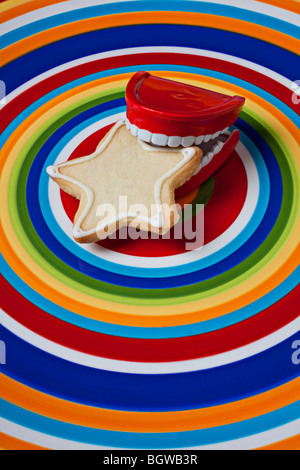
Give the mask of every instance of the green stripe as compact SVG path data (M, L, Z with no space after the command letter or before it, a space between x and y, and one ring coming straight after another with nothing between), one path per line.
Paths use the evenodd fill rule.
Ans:
M197 214L201 212L203 206L206 206L210 199L213 193L214 187L214 177L212 176L201 185L197 194L193 201L192 200L188 206L192 206L191 214L188 214L188 212L184 207L180 214L180 218L178 223L186 222L197 215Z

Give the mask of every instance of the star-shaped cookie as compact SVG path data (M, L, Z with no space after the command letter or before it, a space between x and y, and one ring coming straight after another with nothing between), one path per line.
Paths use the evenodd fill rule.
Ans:
M202 156L202 151L197 147L173 149L165 148L158 148L141 141L132 135L130 131L126 129L125 119L117 122L100 143L96 151L91 155L49 167L47 171L51 178L65 191L80 200L80 204L74 220L73 235L75 240L80 243L90 243L106 238L123 226L135 227L141 230L164 234L178 221L179 217L178 211L175 205L175 189L183 185L198 170Z

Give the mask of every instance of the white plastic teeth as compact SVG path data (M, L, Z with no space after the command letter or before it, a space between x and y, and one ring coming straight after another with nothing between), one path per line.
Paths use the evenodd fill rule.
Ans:
M127 129L131 132L133 136L138 138L141 140L156 146L167 146L172 148L176 148L182 146L186 148L195 145L200 145L203 143L207 143L211 140L215 139L222 134L228 134L229 128L230 127L226 127L223 131L219 131L212 135L198 136L197 137L191 136L184 137L176 136L169 136L162 134L158 134L152 133L147 130L143 129L139 129L136 125L131 124L127 118L126 121L126 125ZM220 141L217 145L222 144Z
M220 141L218 141L216 145L211 149L211 151L204 155L203 155L200 166L199 167L195 174L195 175L198 174L200 170L201 170L209 164L217 154L219 154L222 149L224 145L224 143Z

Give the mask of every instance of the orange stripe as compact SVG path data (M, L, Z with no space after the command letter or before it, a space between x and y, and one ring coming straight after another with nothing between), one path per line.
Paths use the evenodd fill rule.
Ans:
M251 29L248 22L224 17L219 17L217 23L215 15L193 13L187 12L143 12L125 13L87 19L55 27L55 28L38 33L13 44L4 49L0 53L0 64L3 65L33 50L38 49L52 42L58 41L62 39L91 31L116 27L124 25L147 24L155 23L158 24L163 24L167 22L173 24L183 24L216 28L241 34L249 36L251 30L251 35L257 38L285 48L294 53L299 55L300 45L300 41L292 37L257 24L251 24Z
M265 3L274 6L300 14L300 7L299 0L256 0L261 3Z
M47 450L49 449L32 444L26 442L16 438L7 435L1 432L0 433L0 446L2 450Z
M300 434L298 434L298 435L282 441L255 450L300 450Z
M183 208L185 204L186 205L190 204L196 197L199 191L199 188L196 188L195 190L190 193L186 195L176 199L176 203L180 205L182 209Z
M225 425L250 419L273 411L289 405L299 400L300 377L273 390L236 402L209 408L175 412L132 412L103 409L67 401L41 392L17 382L1 373L0 378L1 388L0 394L3 399L20 407L49 418L82 426L126 432L175 432L210 428Z

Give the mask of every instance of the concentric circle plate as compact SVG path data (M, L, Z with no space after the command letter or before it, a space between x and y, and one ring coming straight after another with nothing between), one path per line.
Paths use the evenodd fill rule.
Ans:
M294 81L300 65L299 3L294 1L127 1L17 1L1 2L0 75L3 101L0 108L1 286L1 339L0 394L0 447L7 449L128 449L211 449L300 448L299 363L299 187L300 101ZM72 240L72 221L78 204L49 181L46 166L93 152L109 126L125 115L124 90L129 79L137 70L149 70L158 75L225 93L246 96L247 103L237 125L242 139L233 155L213 177L179 203L192 203L196 217L198 204L204 204L204 245L201 250L187 251L186 240L113 240L81 247Z

